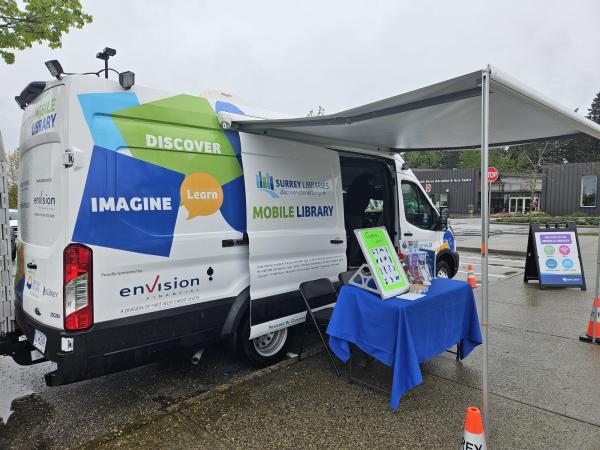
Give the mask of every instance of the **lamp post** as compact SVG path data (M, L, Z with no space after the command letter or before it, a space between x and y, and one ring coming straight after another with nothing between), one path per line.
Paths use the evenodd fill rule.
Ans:
M482 320L481 324L483 331L483 359L482 366L483 370L482 383L482 403L485 439L487 448L489 448L489 432L488 383L488 249L489 227L489 201L488 196L489 184L486 176L489 169L489 92L490 74L491 70L489 66L482 73L482 112L481 135L481 222L482 225L481 260L482 281L481 286Z

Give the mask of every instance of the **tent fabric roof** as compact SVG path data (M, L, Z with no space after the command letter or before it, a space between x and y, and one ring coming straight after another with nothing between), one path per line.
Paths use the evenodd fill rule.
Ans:
M232 128L242 131L308 142L323 146L359 148L396 152L401 151L479 148L481 144L481 87L482 71L477 71L406 93L337 113L318 117L268 120L254 120L236 116L232 122ZM600 139L600 125L559 105L508 76L495 68L488 66L490 72L489 133L490 146L497 146L547 140L585 134Z

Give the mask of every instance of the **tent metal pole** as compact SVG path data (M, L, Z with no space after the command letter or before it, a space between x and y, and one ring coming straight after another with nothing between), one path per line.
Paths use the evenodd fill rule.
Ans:
M482 71L482 95L481 158L481 223L482 227L481 234L482 238L481 251L481 266L482 270L481 291L482 318L481 325L483 333L483 354L482 397L482 403L485 439L487 448L490 448L489 435L488 380L488 248L489 226L489 202L488 193L489 185L487 180L487 176L489 163L489 79L491 70L489 66Z
M598 235L599 233L598 240L597 263L595 290L592 311L593 320L592 339L592 343L597 343L598 337L596 331L598 316L598 299L600 295L600 225L599 223Z

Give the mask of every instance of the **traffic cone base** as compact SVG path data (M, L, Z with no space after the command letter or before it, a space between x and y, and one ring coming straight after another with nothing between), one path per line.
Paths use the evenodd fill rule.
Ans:
M473 407L468 407L466 411L466 415L464 429L464 436L462 441L461 450L486 450L485 436L483 431L483 427L480 409Z
M594 306L596 309L596 334L595 332L596 340L596 344L600 344L600 297L595 300L588 324L588 327L586 333L582 334L579 339L585 342L592 342L594 334Z
M477 288L477 282L475 278L474 273L473 267L470 263L467 267L467 271L468 273L467 277L467 281L471 286L473 289Z

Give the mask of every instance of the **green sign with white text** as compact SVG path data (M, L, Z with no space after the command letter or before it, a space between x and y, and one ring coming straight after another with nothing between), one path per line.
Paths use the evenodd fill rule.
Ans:
M392 244L386 229L383 227L375 228L355 230L356 236L381 294L382 298L387 298L398 295L405 292L409 289L409 283L405 273L401 265L396 252Z

